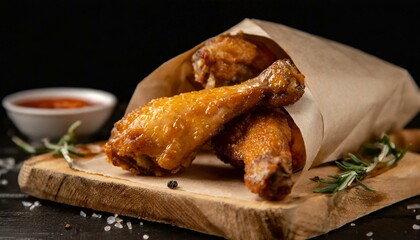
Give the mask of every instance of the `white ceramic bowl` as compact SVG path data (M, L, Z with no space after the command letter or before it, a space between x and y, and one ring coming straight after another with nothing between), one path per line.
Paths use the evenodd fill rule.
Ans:
M81 124L76 130L76 134L82 136L86 136L97 132L104 124L110 116L116 104L117 100L113 94L100 90L84 88L65 88L44 88L21 91L7 96L2 101L3 106L6 110L8 116L21 133L25 134L30 139L35 141L44 138L56 139L66 134L70 125L80 119ZM78 108L66 109L53 109L26 107L17 105L17 103L24 101L44 99L51 99L53 98L71 98L83 100L92 103L92 105Z

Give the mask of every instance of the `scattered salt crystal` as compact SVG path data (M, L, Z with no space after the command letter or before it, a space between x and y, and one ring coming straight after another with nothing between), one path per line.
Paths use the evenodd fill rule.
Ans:
M7 184L8 186L8 180L6 179L1 179L0 181L0 185L6 186Z
M106 231L110 231L111 230L111 226L108 225L104 227L105 232Z
M407 205L407 209L419 209L420 208L420 204L409 204L411 205Z
M123 228L123 225L119 222L117 222L117 224L116 222L114 226L121 229Z
M351 223L350 226L356 226L356 224L355 223Z
M132 223L129 221L127 221L126 224L129 230L130 229L131 231L132 227Z
M22 201L22 205L25 207L29 207L30 212L31 211L37 207L41 206L40 202L38 201L34 201L36 202L32 203L28 201Z
M369 232L365 234L367 235L366 236L370 237L373 236L373 232Z
M95 218L100 218L103 216L101 214L93 213L92 212L92 217Z
M120 223L124 222L122 221L124 220L118 217L116 217L115 220L116 222Z
M31 202L27 201L22 201L22 205L25 207L29 207L33 204Z
M414 230L420 230L420 225L415 224L414 223L412 227L413 229Z
M80 216L82 217L86 217L87 216L85 212L84 211L80 211Z
M117 216L118 218L118 214L114 214L115 219Z
M143 226L143 222L140 222L139 225L142 226Z
M107 219L107 223L110 224L116 223L114 222L116 221L114 216L109 216Z
M420 220L420 215L416 215L416 220Z
M15 166L15 160L16 159L8 157L10 158L1 159L0 157L0 167L5 169L8 170L12 170Z
M149 235L145 234L144 233L143 238L145 240L149 239Z

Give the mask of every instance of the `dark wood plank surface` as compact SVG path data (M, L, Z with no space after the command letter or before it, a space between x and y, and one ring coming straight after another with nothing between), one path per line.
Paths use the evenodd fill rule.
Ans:
M20 193L17 183L17 171L13 170L0 178L8 180L8 185L0 187L0 238L21 238L54 239L60 238L71 239L139 239L146 235L153 239L222 239L220 238L165 224L151 222L124 216L118 216L125 221L123 230L114 228L107 233L103 228L108 225L105 219L114 213L100 212L38 199ZM420 225L420 220L416 220L416 216L420 214L420 209L414 210L407 209L407 205L420 204L420 196L416 196L373 213L331 232L315 238L320 240L335 239L371 239L366 235L370 232L374 233L372 239L420 239L420 231L412 228L414 224ZM22 201L34 202L39 201L41 206L31 209L22 205ZM127 229L126 221L132 222L132 230ZM101 218L93 218L92 213L101 214ZM86 218L80 215L81 211L87 214ZM66 229L66 224L70 224L72 229Z

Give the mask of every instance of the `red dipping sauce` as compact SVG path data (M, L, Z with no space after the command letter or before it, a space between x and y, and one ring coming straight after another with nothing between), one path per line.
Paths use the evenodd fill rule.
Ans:
M85 107L94 105L92 103L84 100L71 98L47 98L45 99L32 100L19 102L16 104L19 106L35 108L56 109L71 109Z

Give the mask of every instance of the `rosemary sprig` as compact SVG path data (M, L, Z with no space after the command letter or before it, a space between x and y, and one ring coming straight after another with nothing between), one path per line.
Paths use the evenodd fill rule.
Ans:
M75 130L81 125L81 121L75 121L69 128L66 134L60 138L56 144L50 142L50 140L46 138L42 139L43 145L42 147L36 148L32 146L18 137L13 135L12 141L27 153L35 155L50 152L55 156L60 156L64 158L67 162L70 168L74 167L73 166L73 160L72 155L77 156L83 156L84 154L76 150L75 146L76 140L76 134Z
M348 157L335 161L335 163L343 172L333 175L327 176L331 179L324 179L317 176L310 179L323 184L323 186L314 190L315 193L336 193L345 189L351 186L358 185L362 186L365 190L372 191L376 191L362 182L366 177L373 172L378 170L395 166L403 157L408 150L409 146L402 149L397 148L395 144L390 139L388 135L384 135L381 140L372 144L362 145L360 156L348 152Z

